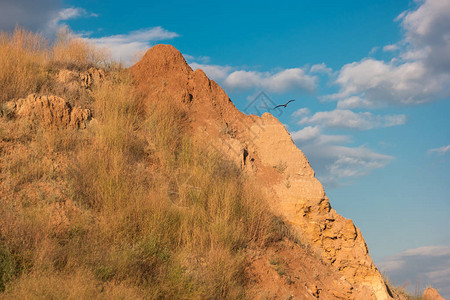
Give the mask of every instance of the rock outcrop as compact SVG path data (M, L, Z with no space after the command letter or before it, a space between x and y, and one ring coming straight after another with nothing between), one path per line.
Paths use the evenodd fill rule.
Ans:
M436 289L432 288L428 288L424 291L423 296L423 300L445 300L438 292Z
M9 117L15 117L23 119L35 124L39 124L45 127L50 127L54 126L59 127L85 128L87 123L92 117L90 110L79 107L72 107L65 99L55 96L39 96L35 94L30 94L27 98L23 98L6 103L5 108Z
M340 291L336 291L335 298L350 299L389 299L390 297L382 277L370 258L366 244L359 229L352 222L339 215L331 206L322 185L314 176L314 172L302 151L296 147L284 126L268 112L259 117L245 115L237 110L225 92L201 70L193 71L185 61L180 52L170 45L157 45L150 49L138 63L130 68L139 89L146 95L147 103L162 101L168 101L186 110L189 118L191 134L198 144L218 151L241 166L245 171L254 176L264 191L271 197L271 206L274 212L279 215L295 229L303 242L315 248L332 271L333 286L340 287ZM314 298L320 288L316 287L315 294L309 295Z
M92 87L94 83L99 83L105 76L105 72L100 69L90 68L84 72L79 72L71 70L65 69L60 70L57 76L56 75L56 80L66 85L71 86L78 87L82 87L87 89Z

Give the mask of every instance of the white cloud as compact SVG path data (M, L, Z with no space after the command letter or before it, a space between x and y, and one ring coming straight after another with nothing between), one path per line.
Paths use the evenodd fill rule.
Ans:
M241 70L235 71L228 75L223 84L230 89L243 90L248 90L256 88L271 92L280 93L292 90L305 90L311 92L315 90L316 88L317 77L306 74L305 70L298 68L293 68L289 69L286 69L276 73L265 72L245 71Z
M85 9L81 8L71 7L73 8L66 8L59 11L56 16L55 19L57 22L63 20L67 20L71 19L84 15L88 14L87 13Z
M313 138L317 138L320 134L320 130L318 126L313 126L315 127L309 126L308 126L298 131L292 132L291 131L291 136L294 141L298 141L301 142L313 139Z
M221 83L226 88L230 90L246 91L251 90L263 90L268 92L279 93L295 90L301 90L309 92L315 91L318 81L318 77L307 73L305 69L299 68L294 68L286 69L276 72L263 72L240 70L237 67L216 65L201 63L195 61L190 63L190 66L194 69L200 68L211 78ZM188 55L187 59L194 60L198 60L194 57Z
M374 115L369 112L364 112L356 113L349 110L343 110L337 109L332 111L328 111L318 112L311 116L304 117L297 123L302 124L316 124L331 128L348 128L362 130L367 130L375 128L396 126L404 124L406 121L406 115Z
M108 49L111 53L113 59L120 61L128 65L132 62L134 56L147 50L150 48L152 42L170 39L179 36L177 33L169 31L159 26L151 28L138 30L127 33L96 38L83 38L87 41L99 47Z
M98 15L94 13L88 13L85 9L77 7L71 7L69 8L65 8L60 10L56 12L47 24L47 29L46 29L48 34L53 34L61 27L66 27L68 26L61 21L65 21L82 17L97 17Z
M293 113L292 114L293 117L299 117L303 116L308 115L310 114L310 110L307 108L301 108L299 109Z
M328 67L327 67L325 63L320 63L322 64L316 64L311 66L310 71L310 73L319 73L330 74L332 73L332 69Z
M342 109L361 108L373 108L375 104L371 102L358 96L350 96L352 97L342 99L338 101L337 106L338 109Z
M414 249L410 249L396 254L377 264L380 269L387 274L390 279L397 285L402 285L409 282L413 284L406 287L412 292L416 288L415 283L420 283L424 289L428 284L439 290L441 296L448 299L450 296L450 246L428 246Z
M308 126L298 131L291 132L292 137L309 159L319 178L327 188L334 187L347 183L354 178L364 176L376 169L382 168L395 158L391 156L377 153L364 146L354 147L343 146L342 144L351 142L351 137L347 135L331 135L323 134L319 126Z
M414 48L413 50L421 50L423 53L423 59L428 66L436 71L450 72L450 58L448 54L450 51L450 0L426 0L417 10L406 13L402 19L402 25L406 32L406 41L410 43Z
M354 148L339 146L330 146L338 155L336 160L328 167L329 175L328 173L329 178L326 178L326 181L343 179L349 177L360 177L366 175L375 169L384 167L389 162L393 159L393 157L386 155L376 153L369 149L363 146Z
M390 44L392 45L387 45L383 47L383 51L387 52L399 50L399 46L395 44Z
M392 156L377 153L363 145L354 147L345 146L345 144L353 141L350 135L330 135L322 133L322 128L326 127L331 128L340 128L364 130L380 127L386 127L399 125L405 123L406 119L405 115L374 115L369 112L356 113L349 110L338 110L320 112L310 115L309 109L303 108L293 113L298 117L302 117L298 124L311 124L315 126L307 126L300 130L291 132L292 139L296 142L309 159L319 178L327 188L336 187L340 185L349 183L352 179L367 175L376 169L383 168L394 159Z
M390 61L384 61L371 58L365 58L360 61L347 64L342 67L335 82L340 86L340 91L327 97L328 99L341 101L354 97L359 97L363 101L353 102L353 106L361 104L365 108L370 103L374 106L393 104L400 104L407 105L423 103L446 97L450 94L450 42L450 0L424 0L416 10L403 12L397 19L401 21L401 26L406 30L403 40L392 45L385 46L382 50L391 51L398 49L399 54Z
M202 64L194 62L189 64L194 70L198 69L202 69L206 74L208 77L216 81L221 81L225 79L232 70L233 68L229 66L212 65Z
M438 153L439 155L443 155L447 153L450 149L450 145L446 145L448 146L441 146L443 147L428 150L428 152L429 154L434 153Z
M336 187L340 185L349 183L352 179L368 175L374 170L384 167L395 158L391 156L377 153L364 146L352 147L333 145L334 142L341 142L346 139L349 140L349 136L337 136L327 135L323 140L329 143L324 145L320 138L319 138L316 144L314 141L310 144L303 144L302 149L306 154L310 160L313 167L316 170L318 177L327 188Z
M220 65L208 64L210 58L204 59L201 57L196 57L189 55L185 55L186 59L191 61L190 66L194 69L201 69L211 78L218 82L224 87L230 90L245 92L250 90L254 92L263 90L267 92L280 93L297 90L309 92L315 92L319 78L312 73L322 73L331 74L332 69L327 67L324 63L311 66L309 69L305 68L289 68L274 72L268 72L250 71L227 65L224 66Z
M341 87L340 92L327 97L330 99L343 100L343 99L356 96L365 101L365 103L370 102L373 106L397 103L398 104L415 104L422 103L434 100L437 95L447 89L446 84L447 76L432 76L424 63L420 61L406 62L399 64L394 61L387 63L371 58L345 65L341 69L336 81Z

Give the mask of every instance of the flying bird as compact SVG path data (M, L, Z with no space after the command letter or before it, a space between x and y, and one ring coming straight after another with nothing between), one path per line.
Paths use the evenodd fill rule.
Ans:
M282 107L286 108L289 103L295 101L295 99L291 99L293 100L290 100L284 104L281 104L274 107L274 109L279 108L277 107Z

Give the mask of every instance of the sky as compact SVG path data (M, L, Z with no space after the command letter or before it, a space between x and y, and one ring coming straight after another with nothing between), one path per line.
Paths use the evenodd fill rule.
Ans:
M154 1L134 0L124 1L76 0L1 0L0 5L0 30L12 31L16 24L52 38L59 27L69 27L75 34L100 47L107 47L114 58L129 66L151 46L160 43L172 44L181 51L192 68L200 68L221 85L239 109L247 113L254 113L263 93L269 103L279 104L295 98L285 109L271 110L289 130L294 141L306 155L324 186L333 207L343 216L352 219L361 230L376 264L397 284L403 284L410 290L430 284L439 289L444 297L450 298L450 120L450 0L411 0L337 1L333 0L269 1Z

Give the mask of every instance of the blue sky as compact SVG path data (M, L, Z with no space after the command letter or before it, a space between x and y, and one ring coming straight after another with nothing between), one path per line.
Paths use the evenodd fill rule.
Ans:
M16 23L51 37L59 26L69 26L75 33L96 44L111 49L112 55L126 64L132 64L137 54L158 43L170 43L182 52L193 68L201 68L224 88L238 108L243 110L259 92L264 91L276 104L295 99L282 113L280 119L287 127L297 145L304 151L322 182L334 208L342 215L353 220L360 227L367 242L373 259L398 283L419 281L423 284L432 283L450 298L450 290L444 290L450 283L450 121L450 0L399 1L245 1L214 2L210 1L116 1L73 1L43 0L39 2L6 0L0 3L0 29L11 30ZM406 268L413 259L429 263L428 269L422 267L421 274Z

